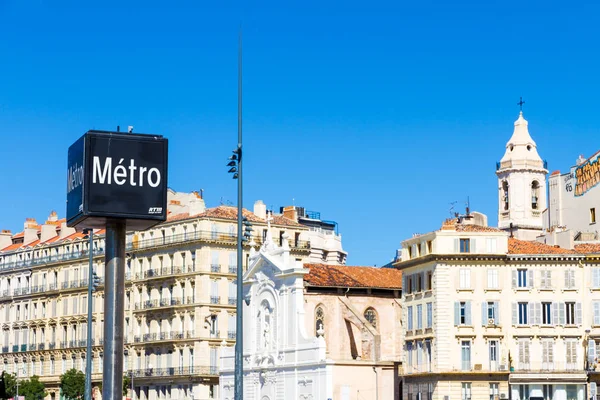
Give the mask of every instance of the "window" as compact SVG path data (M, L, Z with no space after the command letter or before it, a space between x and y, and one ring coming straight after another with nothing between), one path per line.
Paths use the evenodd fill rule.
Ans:
M319 330L323 329L324 331L324 321L325 323L324 316L324 311L322 306L318 306L315 311L315 333L318 335Z
M418 273L416 278L417 286L417 292L421 292L423 289L423 277L422 273Z
M422 304L418 304L416 307L417 311L417 328L418 330L423 329L422 323L423 319Z
M575 369L577 362L577 347L578 343L577 339L566 339L565 341L566 357L567 369Z
M471 326L471 311L470 302L455 302L455 325L466 325Z
M540 285L542 289L551 289L552 287L552 271L550 270L543 270L541 271L540 272L540 276L541 280L540 281Z
M507 181L503 181L502 184L502 199L503 207L505 211L508 211L509 207L509 186Z
M600 268L598 267L592 267L592 288L600 288Z
M427 323L426 328L432 328L432 317L433 315L432 304L431 302L426 304L427 310ZM600 316L600 306L599 308L599 318ZM600 305L600 303L598 303L599 307Z
M407 317L408 321L407 328L409 331L413 330L413 308L412 306L408 306L407 309Z
M498 355L499 351L498 347L498 341L496 340L490 340L489 343L489 352L490 370L494 372L497 368L498 362Z
M425 343L425 350L426 366L427 366L426 370L427 372L431 372L431 342L430 340L426 340Z
M533 210L537 210L539 205L539 194L540 186L538 182L537 181L533 181L531 187L532 204L532 208Z
M460 239L459 242L460 247L459 248L460 253L470 253L470 239Z
M553 398L553 385L542 385L542 389L543 395L544 400L552 400Z
M565 289L573 289L576 287L575 278L575 270L573 269L567 269L563 272L565 272Z
M542 342L542 370L553 370L553 339L543 339Z
M487 288L490 289L497 289L499 288L498 279L498 270L496 269L489 269L491 270L487 270Z
M518 385L519 387L519 398L522 399L529 399L529 385Z
M364 314L364 318L376 329L377 329L377 315L375 310L371 307L370 307L365 310Z
M489 253L496 253L497 251L497 239L495 238L486 238L486 252Z
M490 400L495 400L499 398L499 383L491 383L489 384L490 392Z
M523 369L525 370L529 369L530 351L530 339L522 339L518 341L519 361L519 369Z
M407 281L406 290L406 294L410 294L414 291L412 289L413 283L413 278L412 276L408 276Z
M467 371L471 369L471 342L469 341L461 341L461 366L462 370Z
M542 324L547 325L551 325L552 323L552 303L548 302L543 302L542 305Z
M409 369L413 366L413 343L409 341L410 342L406 342L407 362Z
M590 223L593 224L596 222L596 217L595 208L590 208Z
M482 325L499 324L499 302L482 302Z
M461 400L471 400L471 383L462 383L461 386Z
M521 269L517 270L517 279L518 279L517 283L517 287L522 288L526 288L528 287L527 280L527 270L525 269Z
M567 302L566 304L565 302L565 313L566 319L565 324L568 325L574 325L575 323L575 303L571 302Z
M598 301L594 301L593 304L593 325L597 326L600 325L600 302Z
M527 325L529 321L528 320L528 303L522 302L518 304L518 324L521 325Z
M464 268L459 270L459 287L462 289L469 289L471 288L470 269L464 269Z
M433 288L433 283L432 281L433 277L433 273L432 271L428 271L427 274L427 290L432 290Z

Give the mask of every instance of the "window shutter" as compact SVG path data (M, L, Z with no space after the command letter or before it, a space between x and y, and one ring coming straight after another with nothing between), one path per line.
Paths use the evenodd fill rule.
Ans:
M481 304L481 320L482 326L486 326L487 324L487 304L484 300Z
M524 346L525 348L524 342L525 344L524 340L520 340L519 343L518 348L518 352L519 362L521 363L525 361L525 355Z
M402 277L402 290L403 294L407 294L407 286L406 281L407 283L407 278L405 274L403 274Z
M533 325L535 317L535 312L534 303L530 302L528 302L527 305L527 316L526 325Z
M541 323L541 304L542 303L539 302L535 303L535 319L536 317L535 323L536 325L540 325Z
M229 255L229 266L235 267L237 263L237 256L236 252L230 252Z
M499 303L500 302L496 301L493 306L494 307L495 321L496 324L500 324L500 312Z
M470 301L465 303L465 324L468 326L472 326L471 321L471 303Z
M459 302L455 302L454 309L454 325L456 326L460 325L460 304Z
M527 287L529 288L533 288L534 286L534 272L532 269L528 269L530 270L527 270Z
M459 245L459 239L457 238L455 239L454 240L454 251L455 253L459 253L460 250Z
M592 284L594 288L599 288L600 286L600 268L594 267L596 268L592 268Z
M600 325L600 303L599 301L595 301L594 303L593 301L593 325Z
M551 321L553 325L558 325L560 324L559 317L559 310L560 304L558 303L552 303L552 321Z
M595 340L591 339L589 339L588 342L588 352L587 356L588 358L588 362L590 365L594 362L596 355L596 345Z
M477 242L475 238L471 238L470 241L470 253L477 253L477 248L476 246Z
M512 302L512 325L517 325L518 323L518 307L517 303Z
M540 287L545 288L546 288L547 285L546 280L546 274L545 276L546 271L545 270L541 270L540 273Z
M582 325L582 307L581 303L576 303L575 306L575 321L576 325Z
M564 286L565 288L569 288L570 286L570 270L566 269L564 272L565 279Z
M512 272L512 288L516 288L517 286L517 271L515 270L514 270L510 272Z
M428 289L426 283L426 276L425 272L421 272L421 281L422 289L423 291L427 289Z
M218 281L216 280L212 280L211 283L211 295L214 296L218 296Z
M529 346L530 344L529 340L525 340L524 343L524 361L527 363L529 363L530 357L529 350L530 350Z
M212 265L218 265L219 263L219 252L217 251L213 251L211 254L212 261L211 262Z
M565 304L564 302L560 302L559 305L559 324L561 325L565 325L566 322L565 317Z
M411 292L414 293L417 291L417 282L416 275L414 274L412 275L411 284Z
M571 271L571 288L575 288L576 286L576 281L575 279L576 271L577 270L573 269Z

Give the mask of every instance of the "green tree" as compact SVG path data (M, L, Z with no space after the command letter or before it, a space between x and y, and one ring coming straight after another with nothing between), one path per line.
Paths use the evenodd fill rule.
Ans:
M131 383L131 379L129 374L124 374L123 379L123 396L127 396L127 393Z
M47 396L47 392L45 390L45 385L40 381L38 376L34 374L30 379L20 382L19 387L19 396L25 396L25 400L39 400L44 398Z
M12 398L15 397L16 393L16 375L14 374L4 373L4 380L6 391L8 398Z
M85 377L84 373L76 369L71 369L60 376L60 388L64 397L68 400L78 400L83 399L85 391Z

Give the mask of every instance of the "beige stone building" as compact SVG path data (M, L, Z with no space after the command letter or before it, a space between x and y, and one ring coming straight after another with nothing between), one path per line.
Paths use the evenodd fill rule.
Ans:
M504 231L482 225L483 217L471 220L447 220L440 230L417 236L402 242L402 260L395 264L403 273L403 334L405 349L403 361L404 399L510 399L583 400L593 396L598 379L596 369L600 347L600 265L595 255L600 249L596 246L585 245L571 250L512 238Z
M169 191L169 220L144 232L129 232L127 238L127 249L125 315L125 348L124 361L126 373L133 377L134 399L148 400L163 399L209 399L218 397L218 369L219 348L222 342L232 344L235 337L236 209L228 206L206 208L202 196L197 193L180 193ZM26 220L23 232L12 234L7 231L0 232L0 323L2 331L0 361L0 369L22 377L39 375L48 388L50 399L60 399L59 376L71 367L85 371L85 355L87 318L88 240L83 234L65 226L65 220L52 213L45 223L38 225L34 219ZM312 230L296 220L275 214L272 224L275 237L290 236L290 253L296 260L320 262L331 255L326 249L310 248ZM95 385L101 381L103 330L103 287L99 288L93 300L93 380ZM245 211L245 215L254 225L255 242L263 243L266 232L266 207L259 200L252 211ZM104 251L104 231L96 231L94 235L94 270L103 279ZM338 262L345 262L345 254L339 245L341 253L333 255Z

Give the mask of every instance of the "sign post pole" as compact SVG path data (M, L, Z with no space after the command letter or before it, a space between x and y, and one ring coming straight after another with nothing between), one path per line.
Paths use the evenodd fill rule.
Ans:
M126 233L126 224L124 220L109 220L106 225L105 280L104 321L104 334L103 387L103 400L120 400L124 397L122 393L123 387L124 321L125 261Z

